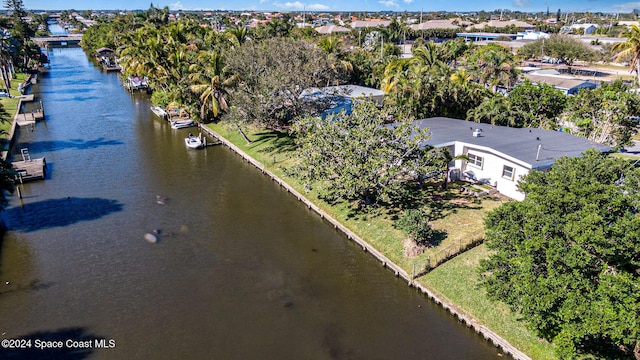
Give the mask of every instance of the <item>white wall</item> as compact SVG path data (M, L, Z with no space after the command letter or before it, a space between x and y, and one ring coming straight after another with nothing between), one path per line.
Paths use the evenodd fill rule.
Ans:
M499 153L494 152L489 149L478 148L466 143L455 142L455 155L466 154L464 155L473 154L483 158L482 168L479 168L462 160L456 161L456 167L460 168L461 172L472 171L477 180L489 183L491 185L495 185L496 189L502 194L517 200L523 200L525 195L517 190L517 183L520 178L528 173L530 169L519 163L510 159ZM502 173L505 165L513 168L514 172L513 179L503 178Z

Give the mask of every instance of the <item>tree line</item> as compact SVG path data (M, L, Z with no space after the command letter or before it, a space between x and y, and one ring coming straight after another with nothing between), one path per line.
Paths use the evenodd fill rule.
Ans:
M203 121L226 119L278 128L290 126L295 118L310 111L321 111L300 98L301 93L305 88L344 84L356 84L382 89L388 93L386 101L395 118L444 116L506 126L552 129L562 128L575 134L619 148L629 144L635 125L627 120L638 114L638 100L624 85L605 86L591 93L581 92L575 96L568 96L543 84L518 84L521 75L516 67L520 60L546 54L571 66L577 61L595 60L598 54L580 41L565 35L558 35L523 46L516 55L499 45L476 46L455 38L438 44L419 38L413 45L413 58L399 58L399 49L392 41L398 29L368 29L361 33L342 36L321 36L297 27L285 19L277 19L255 29L249 29L241 25L229 25L224 32L202 26L195 18L168 22L167 11L151 7L147 12L119 16L89 28L83 37L83 46L90 50L103 46L118 50L125 75L147 76L156 90L151 101L160 105L175 104L184 107ZM584 103L602 102L597 108L613 108L603 116L586 112ZM514 91L517 96L506 96L495 90ZM614 91L616 96L604 96Z
M31 23L26 21L27 13L21 0L4 0L3 4L8 15L0 19L0 76L1 80L0 87L5 94L9 94L17 72L35 71L42 62L46 61L46 57L40 54L40 49L31 39L42 27L43 21L46 25L46 17L33 15ZM10 164L4 160L0 158L0 211L8 204L4 191L11 193L15 190L14 172ZM10 123L12 117L0 103L0 121L4 124ZM1 135L6 138L8 134L4 129ZM5 146L4 139L1 144Z
M517 55L498 45L478 47L456 39L440 43L417 39L410 59L401 58L387 30L372 29L342 37L316 35L295 27L286 19L278 19L254 30L229 24L223 32L199 26L197 20L185 19L169 23L162 9L152 8L144 14L122 15L87 30L82 44L90 50L103 46L116 48L126 75L148 76L155 90L151 100L157 104L182 106L202 121L225 121L240 128L250 124L290 133L295 140L297 164L289 170L309 190L317 190L327 202L348 201L361 210L376 206L401 206L398 225L419 243L433 235L428 226L429 217L406 204L407 195L425 191L422 183L429 177L442 178L452 155L419 146L429 133L412 126L411 119L446 116L513 127L564 128L578 135L617 147L628 144L637 127L631 116L638 115L640 101L621 81L569 96L547 85L527 82L516 86L520 74L515 65L524 57L551 56L572 67L577 61L597 58L598 54L569 37L559 35L524 46ZM520 188L527 196L523 202L508 202L486 218L487 244L492 252L479 269L490 297L504 302L523 315L539 336L554 342L560 358L587 356L609 358L640 358L639 333L639 229L638 200L640 176L634 165L591 152L580 158L562 159L549 172L532 172L521 181ZM355 104L351 113L318 117L327 104L305 96L305 89L350 83L371 86L388 92L383 107L367 101ZM628 41L613 49L607 56L626 57L635 68L640 52L631 33Z

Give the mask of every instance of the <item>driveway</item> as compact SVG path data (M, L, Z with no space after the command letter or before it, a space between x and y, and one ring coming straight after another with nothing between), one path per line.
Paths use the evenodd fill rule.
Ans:
M634 155L640 157L640 141L638 141L634 140L634 145L624 148L621 152L631 155Z

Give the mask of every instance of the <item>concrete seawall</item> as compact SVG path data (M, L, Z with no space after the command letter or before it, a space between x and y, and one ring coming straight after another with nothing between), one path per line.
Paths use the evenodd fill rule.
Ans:
M228 140L207 127L200 124L200 129L209 135L217 139L225 146L229 148L239 155L246 161L252 164L264 174L268 176L309 208L319 215L320 217L345 234L349 240L356 242L365 251L369 253L379 260L383 266L391 270L395 275L404 279L411 286L415 287L429 298L449 312L461 322L482 336L485 340L489 341L505 353L519 360L530 360L532 359L495 333L483 325L476 319L471 316L464 313L459 307L452 303L441 298L425 285L417 281L412 280L409 274L368 243L310 201L304 196L277 176L265 168L264 164L260 163Z
M10 153L13 143L16 130L18 126L18 122L17 117L19 116L23 101L23 97L20 95L16 110L16 111L12 118L12 124L8 132L7 137L7 149L2 151L0 154L1 158L6 161ZM28 89L29 86L33 84L37 81L37 77L32 74L22 83L24 89ZM30 96L33 97L33 95Z

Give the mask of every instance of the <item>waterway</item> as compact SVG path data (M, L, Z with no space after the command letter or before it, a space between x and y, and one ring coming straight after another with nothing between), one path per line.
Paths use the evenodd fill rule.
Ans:
M0 215L10 229L0 244L0 337L37 340L88 341L89 348L69 349L82 343L67 343L52 353L63 357L101 359L496 359L499 351L402 281L284 191L225 147L215 146L198 151L185 149L183 138L194 129L174 130L150 112L147 94L127 94L116 75L103 73L79 48L49 50L50 69L32 89L43 101L47 121L38 123L34 131L20 129L14 148L14 159L22 148L28 148L32 157L47 157L48 179L23 185L23 200L11 195L9 207ZM0 358L41 356L39 349L0 349ZM160 233L158 244L147 243L142 236L157 229ZM108 349L96 349L94 339L106 339Z

